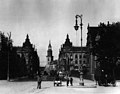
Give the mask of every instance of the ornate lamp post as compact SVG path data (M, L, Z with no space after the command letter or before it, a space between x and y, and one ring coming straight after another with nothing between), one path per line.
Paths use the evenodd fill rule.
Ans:
M8 48L8 65L7 76L7 81L9 81L10 80L9 75L9 41L7 42Z
M79 16L81 23L80 21L81 34L81 65L79 62L79 66L80 76L80 83L79 84L83 86L84 86L83 73L83 68L82 55L82 27L83 25L82 20L82 16L84 15L80 14L82 15L77 15L75 16L76 20L76 23L74 27L76 31L79 29L78 23L77 20Z
M9 52L11 49L11 42L12 44L11 36L11 32L6 34L8 34L8 39L7 43L8 49L8 64L7 77L7 81L10 81L10 61L9 63L10 54L9 56L10 52Z

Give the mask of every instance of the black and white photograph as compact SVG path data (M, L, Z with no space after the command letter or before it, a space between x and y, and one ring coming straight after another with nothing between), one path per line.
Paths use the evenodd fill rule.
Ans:
M0 0L0 94L120 94L120 0Z

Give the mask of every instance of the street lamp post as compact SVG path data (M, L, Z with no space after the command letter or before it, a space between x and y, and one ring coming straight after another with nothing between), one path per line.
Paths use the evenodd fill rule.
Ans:
M79 62L79 66L80 76L80 83L79 84L83 86L84 86L83 73L83 66L82 53L82 27L83 25L82 20L82 16L84 15L80 14L82 15L77 15L75 16L76 20L76 23L74 27L76 31L79 29L78 22L77 20L79 16L81 22L80 23L81 35L81 65Z
M12 42L11 37L11 32L6 34L8 34L8 39L7 43L8 49L8 64L7 75L7 81L10 81L10 63L9 61L10 55L9 56L10 52L9 52L11 49L10 50L11 46L10 43Z
M10 80L9 75L9 39L7 44L8 46L8 64L7 75L7 81L9 81Z

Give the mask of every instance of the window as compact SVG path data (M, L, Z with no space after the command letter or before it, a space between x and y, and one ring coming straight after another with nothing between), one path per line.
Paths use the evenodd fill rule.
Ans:
M79 61L75 60L75 64L79 63L77 62Z
M85 61L82 62L85 64Z
M86 58L86 55L84 55L83 58Z
M76 53L75 57L77 60L78 57Z
M81 54L80 56L79 54L79 58L82 58Z

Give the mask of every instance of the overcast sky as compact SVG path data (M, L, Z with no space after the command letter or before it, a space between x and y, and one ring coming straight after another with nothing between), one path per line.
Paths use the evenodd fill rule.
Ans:
M12 33L13 45L16 46L22 46L22 44L25 40L27 34L29 34L30 39L31 43L35 45L39 55L41 63L41 65L45 65L48 45L49 44L49 40L51 40L54 58L57 60L60 47L65 41L67 33L68 34L69 34L70 39L74 46L76 44L76 32L73 27L75 23L75 15L78 14L83 14L83 45L86 45L87 29L88 22L91 26L96 26L101 22L105 22L106 24L108 20L110 23L118 21L120 21L120 0L0 0L0 30L5 33L10 32ZM79 37L80 35L80 30L78 32ZM77 43L81 44L80 43L80 41L77 41ZM80 36L78 39L80 40Z

